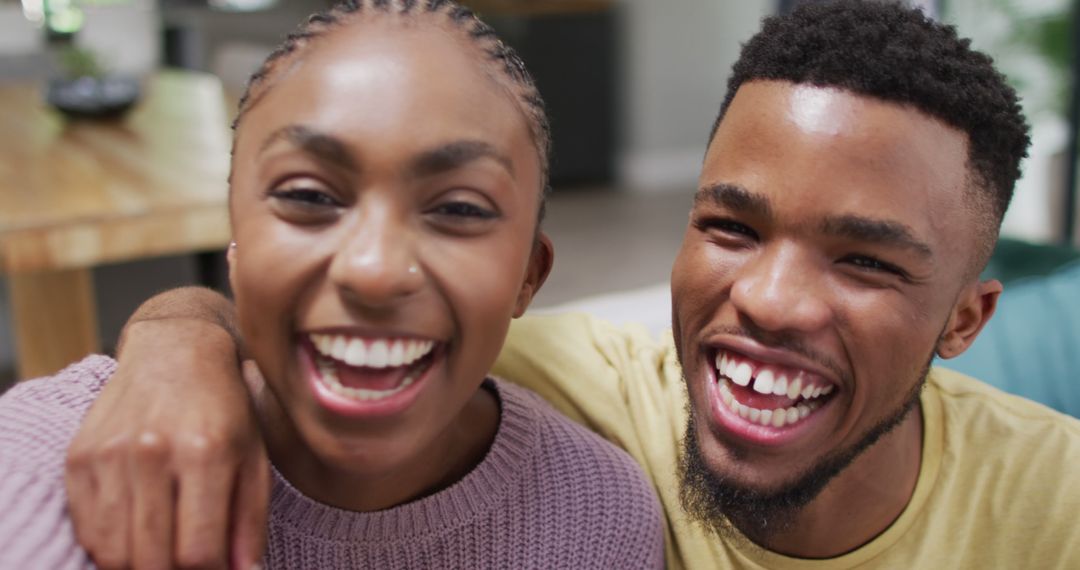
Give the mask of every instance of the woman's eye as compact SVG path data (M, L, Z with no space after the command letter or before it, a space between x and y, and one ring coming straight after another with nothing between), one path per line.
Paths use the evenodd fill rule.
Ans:
M457 201L444 203L437 206L432 210L433 213L446 216L484 220L492 219L497 217L497 213L493 211L469 202Z
M337 207L341 205L340 203L324 191L307 188L283 188L274 190L270 193L275 199L284 200L311 207Z

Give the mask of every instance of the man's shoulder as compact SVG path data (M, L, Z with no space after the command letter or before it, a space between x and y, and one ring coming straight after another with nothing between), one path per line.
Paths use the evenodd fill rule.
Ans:
M1025 553L1038 553L1039 562L1030 567L1071 567L1080 562L1080 528L1075 523L1076 512L1080 512L1080 488L1075 483L1075 474L1080 462L1080 421L1039 404L1001 391L972 378L936 368L929 379L923 412L933 415L935 406L939 411L940 425L926 431L927 435L941 439L940 467L934 494L936 506L931 510L939 520L949 520L951 529L968 542L971 555L994 556L1002 560Z
M967 424L976 423L979 428L969 431L969 437L1000 435L997 430L1004 430L1019 438L1045 436L1047 432L1058 433L1067 440L1071 439L1080 445L1080 420L1052 409L1044 405L1004 391L964 374L938 367L932 370L927 387L938 395L949 423L963 422Z

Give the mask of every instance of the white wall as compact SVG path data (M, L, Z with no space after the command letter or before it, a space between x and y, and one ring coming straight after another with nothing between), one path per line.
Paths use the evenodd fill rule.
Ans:
M1068 125L1062 110L1055 106L1056 82L1055 71L1028 45L1018 42L1016 38L1016 20L1042 18L1069 10L1069 0L949 0L944 15L945 20L956 25L961 35L971 38L974 47L993 56L998 69L1008 76L1019 92L1025 113L1032 127L1033 140L1028 159L1023 164L1023 175L1016 185L1014 198L1002 227L1003 235L1039 242L1055 240L1060 233L1065 186L1064 173Z
M633 188L647 191L681 189L696 182L709 130L723 96L730 68L737 57L741 43L757 31L761 18L776 11L776 0L625 0L623 4L622 94L620 181Z

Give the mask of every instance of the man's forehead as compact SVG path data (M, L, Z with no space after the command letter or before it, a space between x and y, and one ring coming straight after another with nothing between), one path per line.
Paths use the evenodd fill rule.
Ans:
M795 212L805 226L855 229L874 227L891 231L870 233L903 237L918 250L925 250L924 245L951 240L956 228L966 227L970 211L970 170L966 134L908 105L895 103L837 88L778 81L752 81L741 86L718 129L707 154L700 182L701 189L724 184L740 187L767 199L774 212ZM831 223L845 216L889 223L868 225ZM892 230L903 226L908 236ZM853 235L867 232L844 232Z
M716 158L735 157L759 159L766 155L781 156L787 161L804 158L858 175L876 175L898 179L897 184L937 184L950 192L967 185L970 170L967 134L907 104L892 102L834 87L825 87L781 81L751 81L741 87L719 126L706 159L706 169Z

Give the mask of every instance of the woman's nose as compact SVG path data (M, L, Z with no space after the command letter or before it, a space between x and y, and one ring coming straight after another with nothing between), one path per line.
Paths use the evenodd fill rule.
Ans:
M418 291L423 282L423 269L415 253L415 237L407 224L388 213L374 213L362 217L343 239L342 246L335 256L330 267L330 278L350 303L373 308L385 307Z

